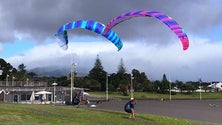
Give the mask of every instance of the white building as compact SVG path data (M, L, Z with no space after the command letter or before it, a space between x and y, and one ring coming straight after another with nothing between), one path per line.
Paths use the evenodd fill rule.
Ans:
M206 87L211 88L212 91L222 91L222 82L218 82L220 83L212 83Z

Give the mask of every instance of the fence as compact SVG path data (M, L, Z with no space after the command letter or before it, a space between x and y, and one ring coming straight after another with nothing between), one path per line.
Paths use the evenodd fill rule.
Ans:
M48 83L43 81L0 81L0 86L46 86L44 87L48 86Z

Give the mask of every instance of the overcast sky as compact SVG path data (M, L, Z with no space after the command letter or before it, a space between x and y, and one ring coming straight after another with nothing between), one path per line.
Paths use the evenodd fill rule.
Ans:
M182 81L197 80L201 77L202 81L222 81L222 20L222 1L218 0L169 0L165 1L159 0L142 0L138 1L124 0L119 1L111 0L65 0L67 1L55 0L0 0L0 57L4 59L15 67L22 63L26 65L28 69L39 67L52 66L62 67L63 66L69 66L73 62L77 63L76 69L80 72L87 73L93 67L97 53L101 60L104 68L108 73L115 73L122 57L128 73L134 68L146 73L151 80L161 79L164 73L172 80L184 80ZM117 33L123 42L123 46L122 50L118 52L114 45L105 38L92 32L79 29L73 31L69 31L69 49L65 51L59 47L54 36L59 27L66 23L78 20L95 20L105 24L115 17L127 12L137 10L153 10L162 12L176 20L186 32L190 41L190 46L187 51L183 51L180 41L171 30L157 19L149 17L134 18L121 23L113 28L113 31Z

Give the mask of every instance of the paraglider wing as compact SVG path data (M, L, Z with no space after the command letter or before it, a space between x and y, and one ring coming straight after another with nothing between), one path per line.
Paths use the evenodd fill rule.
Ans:
M126 13L123 14L117 17L116 17L109 22L108 22L104 31L105 34L108 30L109 30L113 28L115 25L119 24L119 23L132 18L137 17L146 16L150 17L154 17L160 20L170 28L177 36L180 40L183 46L183 50L187 50L189 46L189 40L186 34L182 28L181 28L177 22L170 17L160 12L155 11L151 11L147 10L148 11L134 11Z
M112 30L109 29L108 28L106 33L104 33L105 25L99 22L91 20L80 20L76 21L66 24L59 28L55 35L59 40L59 42L60 46L64 49L67 49L68 47L68 35L67 30L69 30L79 28L86 29L92 31L101 35L105 37L113 43L118 49L118 51L121 50L122 46L123 46L122 42L117 34L112 31Z
M68 35L66 29L64 32L58 33L55 35L58 40L58 42L60 46L61 47L66 50L67 48L68 50Z

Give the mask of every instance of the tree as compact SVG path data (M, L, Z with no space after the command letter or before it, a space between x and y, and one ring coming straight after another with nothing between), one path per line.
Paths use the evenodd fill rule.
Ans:
M13 75L11 74L16 72L18 71L14 68L13 67L10 63L7 63L4 59L0 58L0 69L4 71L3 72L1 76L0 75L0 80L2 80L6 79L7 75L9 75L11 77Z
M31 78L32 78L37 75L36 73L32 72L28 72L27 75Z
M167 79L166 75L164 74L162 79L162 83L160 87L161 92L164 93L168 90L166 89L169 89L169 81Z
M16 79L20 81L23 81L27 79L28 78L27 73L25 67L26 69L26 67L23 63L18 66L18 71L16 75Z
M96 80L92 79L91 81L90 79L89 88L94 91L94 90L98 90L102 87L100 85L102 84L100 83Z
M126 69L122 58L121 57L120 65L119 65L117 73L121 74L125 74L126 73Z
M70 82L67 77L68 76L62 76L58 78L57 79L58 86L67 86L71 83Z
M116 75L115 73L115 86L116 88L120 88L120 89L123 93L124 95L128 95L126 94L127 90L127 89L130 85L130 79L131 75L126 73L126 69L124 65L123 59L121 57L120 65L118 66L118 70Z
M160 88L162 84L161 81L157 80L153 82L153 91L156 91L158 93L162 93L162 90Z
M179 91L182 92L182 90L183 82L178 80L176 80L176 84L175 82L177 88L181 90Z
M195 87L191 84L186 84L186 88L188 92L188 93L192 93L195 89Z
M135 91L143 91L148 90L148 86L149 82L147 77L145 73L144 72L140 73L140 71L136 69L133 69L132 72L132 74L134 78L133 82Z
M89 72L89 76L91 80L92 80L94 81L92 82L97 84L94 80L98 81L99 84L100 82L100 89L101 91L105 91L106 87L106 73L107 75L106 71L103 70L103 67L98 55L97 56L94 66Z
M132 71L132 76L134 77L133 81L134 87L135 92L136 91L140 90L142 86L141 87L141 83L140 72L138 70L134 69Z
M25 74L26 72L26 68L25 70L26 67L23 63L18 66L18 71L19 71Z

